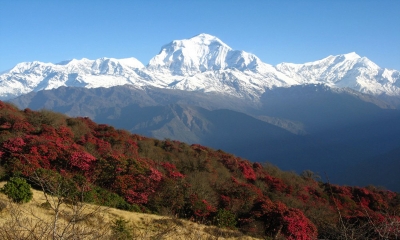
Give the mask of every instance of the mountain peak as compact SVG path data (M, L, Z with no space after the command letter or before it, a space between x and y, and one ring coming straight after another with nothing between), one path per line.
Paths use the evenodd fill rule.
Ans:
M362 57L357 54L358 53L353 52L352 52L345 54L341 55L339 55L343 57L347 60L356 60L361 58Z
M230 49L231 49L228 45L223 42L218 38L212 35L204 33L202 33L197 35L196 35L191 38L182 40L180 41L187 41L192 42L196 44L202 45L219 44Z
M218 38L214 36L206 33L201 33L197 35L196 35L189 39L196 38L198 37L199 38L209 38L213 39Z
M150 60L148 67L151 69L165 70L170 71L173 75L192 76L197 73L209 70L216 70L223 69L227 67L226 61L228 53L232 51L231 48L216 37L208 34L202 33L191 38L180 40L175 40L168 44L163 46L159 54Z
M207 71L215 71L229 69L236 69L242 71L248 70L255 71L262 61L254 55L243 51L234 50L218 38L208 34L202 33L191 38L180 40L175 40L168 44L163 46L159 54L149 61L148 69L153 70L159 70L166 73L169 72L173 75L186 76L192 76Z

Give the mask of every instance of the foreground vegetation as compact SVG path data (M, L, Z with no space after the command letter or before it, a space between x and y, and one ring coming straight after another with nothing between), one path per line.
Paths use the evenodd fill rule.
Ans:
M199 145L189 145L180 142L168 140L162 141L131 134L127 131L115 129L109 125L97 124L86 118L69 118L64 115L44 110L37 112L26 109L22 111L8 104L0 102L0 178L8 181L17 177L25 179L34 187L43 191L45 199L44 205L51 210L53 218L53 234L55 228L79 229L74 224L78 222L82 213L86 218L92 215L86 212L86 203L117 208L125 210L169 216L175 219L188 219L194 222L237 230L249 236L262 238L311 239L321 238L328 239L400 239L400 194L372 187L361 188L357 187L339 186L324 182L312 172L306 171L300 175L289 172L284 172L273 166L250 162L219 150L216 151ZM68 222L56 224L61 217L67 215ZM119 229L125 223L121 219L114 229ZM107 229L99 223L95 229ZM53 239L58 239L56 235L51 235Z

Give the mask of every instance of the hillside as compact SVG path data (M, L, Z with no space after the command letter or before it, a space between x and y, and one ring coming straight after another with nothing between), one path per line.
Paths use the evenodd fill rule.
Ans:
M390 238L400 235L400 194L384 190L371 186L366 188L334 185L323 181L309 170L300 175L290 172L284 172L269 164L253 163L220 150L214 150L197 144L189 145L178 141L168 140L163 141L132 134L104 124L98 124L87 118L69 118L64 115L46 110L34 111L29 109L19 110L11 105L0 102L0 134L1 178L5 180L12 176L20 176L26 178L36 187L46 184L54 193L54 189L69 193L61 195L68 202L77 203L82 201L126 210L153 213L188 219L200 223L239 230L245 234L256 237L280 237L288 239L340 239L352 234L360 239L385 237Z
M267 90L261 97L259 103L215 94L153 88L139 89L129 86L90 89L65 87L25 95L10 101L22 109L27 108L34 110L46 109L66 114L71 117L76 116L86 116L96 122L108 124L138 134L159 139L168 138L191 144L195 143L226 151L254 162L270 162L282 169L301 173L305 168L320 174L328 175L332 183L364 186L369 184L383 186L394 191L400 191L400 180L397 170L389 165L382 165L385 171L390 171L393 178L376 178L370 174L366 176L359 171L349 170L356 169L360 162L364 162L368 172L375 172L374 165L379 164L378 157L389 153L400 145L400 111L371 95L363 94L351 89L336 89L321 85L296 86Z

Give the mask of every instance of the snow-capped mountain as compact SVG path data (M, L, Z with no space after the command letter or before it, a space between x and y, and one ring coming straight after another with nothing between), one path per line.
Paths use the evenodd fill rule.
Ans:
M237 69L242 71L247 70L254 70L259 65L263 63L255 55L240 51L233 50L227 45L217 38L213 36L205 34L201 34L190 39L176 40L171 43L164 46L158 55L151 59L147 69L154 70L168 71L175 75L192 76L207 71L213 71L227 69Z
M330 56L318 61L302 64L282 63L275 66L264 63L256 56L247 52L234 50L216 37L206 34L200 34L189 39L177 40L163 46L159 54L152 58L146 67L135 58L120 59L104 58L93 60L86 59L66 61L58 64L37 62L31 62L19 63L12 69L0 75L0 99L7 100L34 91L57 88L61 86L70 86L90 88L109 87L128 84L140 88L148 86L189 91L216 92L221 94L256 100L268 89L278 87L287 87L295 85L322 83L332 87L342 88L347 87L365 93L376 95L400 96L400 71L381 68L366 58L353 53L336 56Z
M281 63L276 66L277 69L300 84L317 83L325 84L331 87L345 88L346 87L365 93L375 95L386 94L390 96L396 96L400 95L400 72L398 71L381 68L367 58L365 57L361 57L357 54L353 52L352 53L335 56L330 56L321 60L303 64Z
M130 78L140 79L135 72L136 69L145 67L139 61L134 58L123 59L103 58L95 60L84 59L78 60L74 59L69 61L65 61L57 64L37 62L26 62L20 63L6 73L0 76L0 93L1 99L7 99L34 91L57 88L61 86L70 86L91 88L104 87L108 87L133 83Z

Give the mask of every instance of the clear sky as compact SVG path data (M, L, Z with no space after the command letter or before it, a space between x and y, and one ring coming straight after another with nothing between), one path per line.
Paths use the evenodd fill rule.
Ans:
M382 67L400 70L400 0L394 0L273 0L208 0L157 0L126 1L120 0L2 0L0 4L0 72L11 68L19 62L28 61L58 62L71 59L110 57L117 58L134 57L145 64L160 51L161 47L173 40L189 38L200 33L206 33L216 36L232 48L253 53L263 61L273 65L283 62L301 63L318 60L328 56L355 52L368 58Z

